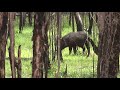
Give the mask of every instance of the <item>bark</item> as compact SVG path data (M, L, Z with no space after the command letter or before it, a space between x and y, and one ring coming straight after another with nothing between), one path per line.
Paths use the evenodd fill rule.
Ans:
M72 11L72 29L74 33L75 31L74 20L74 13Z
M22 33L23 27L25 26L26 18L26 12L20 12L20 17L19 21L20 19L19 24L19 33Z
M71 26L72 14L72 12L70 12L69 15L69 26Z
M49 27L49 24L50 20L49 22L50 19L48 15L48 13L45 13L44 19L44 23L43 24L45 25L42 25L46 27L43 29L44 34L43 32L44 45L43 47L44 47L43 55L44 53L43 58L44 64L45 74L45 78L47 78L48 70L48 68L50 68L49 53L49 49L48 40L48 33L47 35Z
M60 43L61 33L61 18L62 20L61 16L61 12L58 12L57 15L57 24L58 30L57 28L58 40L58 70L57 74L58 76L56 77L59 77L60 65L60 60L62 60L61 57L62 56Z
M75 31L74 28L74 16L75 18L75 19L77 27L77 31L83 31L83 26L82 19L79 12L72 12L72 25L73 33ZM73 51L77 51L78 48L77 48Z
M91 36L92 32L93 22L93 12L90 12L88 13L89 17L89 25L88 32Z
M51 30L52 34L51 42L52 44L52 61L55 61L55 57L54 48L54 34L55 30L53 29L54 25L52 28L52 32ZM51 24L52 22L52 18L50 18L50 23L51 27L53 24Z
M47 33L49 24L49 21L46 20L46 12L39 12L35 14L34 21L35 19L34 23L33 38L33 55L32 70L32 77L35 78L43 78L43 71L45 68L45 76L47 79L47 72L49 60L48 60L49 58L48 53L49 55L48 39Z
M119 50L120 46L119 48L120 36L119 38L120 32L120 24L119 26L120 20L120 13L116 12L101 12L103 13L99 13L98 18L100 32L99 39L100 41L99 42L98 51L99 49L98 58L98 69L97 67L98 73L97 71L98 78L117 78L118 69L119 63Z
M18 17L20 17L19 22L19 33L21 33L23 29L23 16L22 18L23 14L24 13L20 12L20 16Z
M8 13L6 12L0 12L0 78L5 78L5 61L6 51L7 37L7 29L8 17Z
M21 64L21 45L19 45L18 50L18 57L17 70L18 78L21 78L21 69L22 71Z
M14 15L16 15L12 12L9 12L9 24L8 22L10 36L10 41L9 54L10 62L11 66L12 78L16 78L16 71L15 64L16 64L14 50L15 43L14 36Z
M95 53L97 56L99 52L98 51L98 46L96 46L92 39L89 37L88 38L88 39L90 42L93 48L94 53Z
M32 12L28 12L28 17L29 25L32 26Z
M42 36L42 25L43 17L44 13L43 12L39 13L40 12L36 13L35 12L34 23L33 38L33 55L32 70L32 77L35 78L42 78L43 76L42 77L43 71L43 67L42 69L43 65L42 56L42 51L41 53L43 45Z
M81 17L79 13L80 12L74 12L75 19L77 27L77 31L83 31L83 25Z

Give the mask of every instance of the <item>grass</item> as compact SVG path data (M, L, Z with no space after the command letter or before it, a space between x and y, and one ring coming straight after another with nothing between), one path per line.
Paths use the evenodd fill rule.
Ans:
M61 52L63 52L63 56L64 60L61 64L61 70L60 68L61 76L62 78L62 74L65 70L66 66L67 63L67 74L68 72L67 78L81 78L85 77L83 78L93 77L93 57L91 53L90 57L85 57L87 56L86 54L84 55L79 53L79 51L82 52L82 49L79 49L78 54L79 55L74 55L72 52L72 55L69 55L68 48L65 49ZM57 62L53 62L52 65L52 69L51 67L49 75L52 79L53 77L54 79L55 73L57 70ZM95 72L95 76L96 74L96 66L97 56L93 54L95 57L95 64L94 62L95 66L95 70L94 68Z
M61 64L60 69L60 77L62 78L93 78L93 58L94 60L94 76L96 79L96 72L97 62L98 58L97 57L93 52L92 48L91 47L91 52L89 57L87 57L87 51L86 49L85 54L82 54L82 50L80 47L79 49L76 56L75 54L74 56L73 51L71 55L69 55L69 50L70 49L66 48L61 52L63 53L63 57L64 61L59 64ZM18 30L18 25L16 22L15 27L15 55L17 58L17 54L18 46L21 45L21 49L22 65L22 78L31 78L32 74L32 67L31 63L32 57L32 43L31 39L32 37L32 33L33 27L29 27L27 24L26 26L21 34L18 33L19 29ZM11 72L10 65L8 57L8 48L10 43L9 39L7 44L6 51L6 60L5 64L6 74L6 78L11 78ZM56 73L58 68L57 67L57 59L55 62L51 61L51 69L49 69L48 76L48 78L55 78L55 73ZM63 36L72 31L71 27L68 26L68 23L64 22L65 23L64 26L62 33L62 37ZM67 77L64 76L63 74L65 70L66 66L67 63ZM118 77L120 76L118 73Z

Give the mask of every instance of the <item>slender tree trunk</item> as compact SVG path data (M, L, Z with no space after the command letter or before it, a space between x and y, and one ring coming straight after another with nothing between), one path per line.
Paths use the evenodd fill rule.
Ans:
M32 12L28 12L28 17L29 25L32 26Z
M98 71L97 75L98 73L98 78L117 78L118 69L119 61L119 50L120 46L119 48L120 36L119 37L120 33L120 24L119 26L120 20L120 13L114 12L101 12L103 13L98 13L98 19L100 32L99 39L100 40L98 50L99 48L98 59Z
M83 23L82 23L82 20L79 12L72 12L73 15L72 15L72 20L74 22L74 17L75 17L76 25L77 25L77 31L83 31ZM74 23L73 23L73 31L76 31L74 30ZM77 51L78 48L73 51ZM74 16L73 16L74 15Z
M96 46L93 40L89 37L88 39L90 42L93 48L94 54L95 52L97 56L98 54L98 46Z
M23 26L25 26L26 20L26 12L22 12L23 14Z
M69 26L71 26L72 14L72 12L70 12L69 15Z
M74 20L74 13L72 11L71 15L72 13L72 29L74 33L75 31Z
M25 26L26 18L26 12L20 12L20 17L19 21L20 19L19 24L19 33L22 33L23 27Z
M20 12L20 14L19 18L20 16L19 21L19 33L21 33L23 29L23 12Z
M51 28L52 32L51 30L52 34L51 42L52 44L52 61L55 61L55 55L54 46L55 48L54 43L54 31L56 31L52 28L54 28L54 24L52 22L54 21L54 17L52 18L50 18L50 24ZM50 15L52 14L51 12ZM53 20L52 21L52 19L53 19ZM52 27L52 25L53 25L53 26Z
M9 12L9 24L8 22L9 28L10 37L10 41L9 54L10 62L11 66L12 78L16 78L16 71L15 64L16 64L14 50L15 43L14 36L14 14L15 16L14 12Z
M54 16L53 25L54 25L53 28L53 32L54 44L54 51L53 56L53 60L54 62L56 57L58 58L57 54L56 56L57 53L57 41L56 43L57 37L56 36L57 32L56 34L57 31L55 27L56 23L55 20L56 22L56 15Z
M57 24L58 30L57 28L58 40L57 39L58 43L57 46L58 44L58 68L57 77L59 77L60 73L59 75L60 69L60 61L62 56L60 43L61 33L61 18L62 20L61 16L61 12L58 12L57 15Z
M7 29L8 17L8 13L6 12L0 12L0 78L5 78L5 59L6 51L7 37Z
M74 14L77 27L77 31L83 31L83 25L82 20L80 16L79 12L75 12Z
M42 25L46 27L43 29L44 34L43 32L44 44L44 58L43 56L44 64L45 74L45 78L47 78L48 70L48 68L50 68L49 53L49 49L48 42L48 33L47 35L49 27L49 24L50 20L49 22L50 19L48 15L50 13L45 13L44 18L44 25Z
M92 32L93 22L93 12L90 12L88 13L89 17L89 25L88 32L91 36Z
M22 76L21 72L22 68L21 67L21 45L19 45L18 50L18 57L17 70L18 78L21 78L21 74Z

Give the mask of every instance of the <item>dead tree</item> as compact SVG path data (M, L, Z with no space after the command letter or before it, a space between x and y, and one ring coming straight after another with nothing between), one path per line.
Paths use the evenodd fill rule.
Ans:
M10 12L8 13L9 19L8 25L10 36L10 47L8 48L9 52L10 64L11 66L12 78L16 78L16 70L15 65L16 63L15 58L14 47L15 43L14 36L15 38L14 33L14 17L15 13L14 12Z
M99 41L98 52L99 50L98 56L98 60L97 75L98 78L117 78L118 69L119 63L119 54L120 42L119 44L120 40L120 13L118 12L101 12L99 13L98 14L98 20L100 33L99 37Z
M6 51L7 37L7 29L8 17L8 13L6 12L0 12L0 78L5 78L5 61Z

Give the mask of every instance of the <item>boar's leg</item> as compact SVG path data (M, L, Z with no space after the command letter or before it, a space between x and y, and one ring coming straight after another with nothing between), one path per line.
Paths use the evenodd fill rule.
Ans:
M83 55L85 51L85 46L82 47L83 51Z
M69 56L71 54L72 48L73 47L69 47Z
M74 46L73 49L75 56L77 51L76 49L76 46Z
M60 57L61 62L63 62L63 59L62 52L61 50Z
M88 51L88 53L87 57L88 57L90 53L90 48L88 40L87 42L86 40L85 44Z

